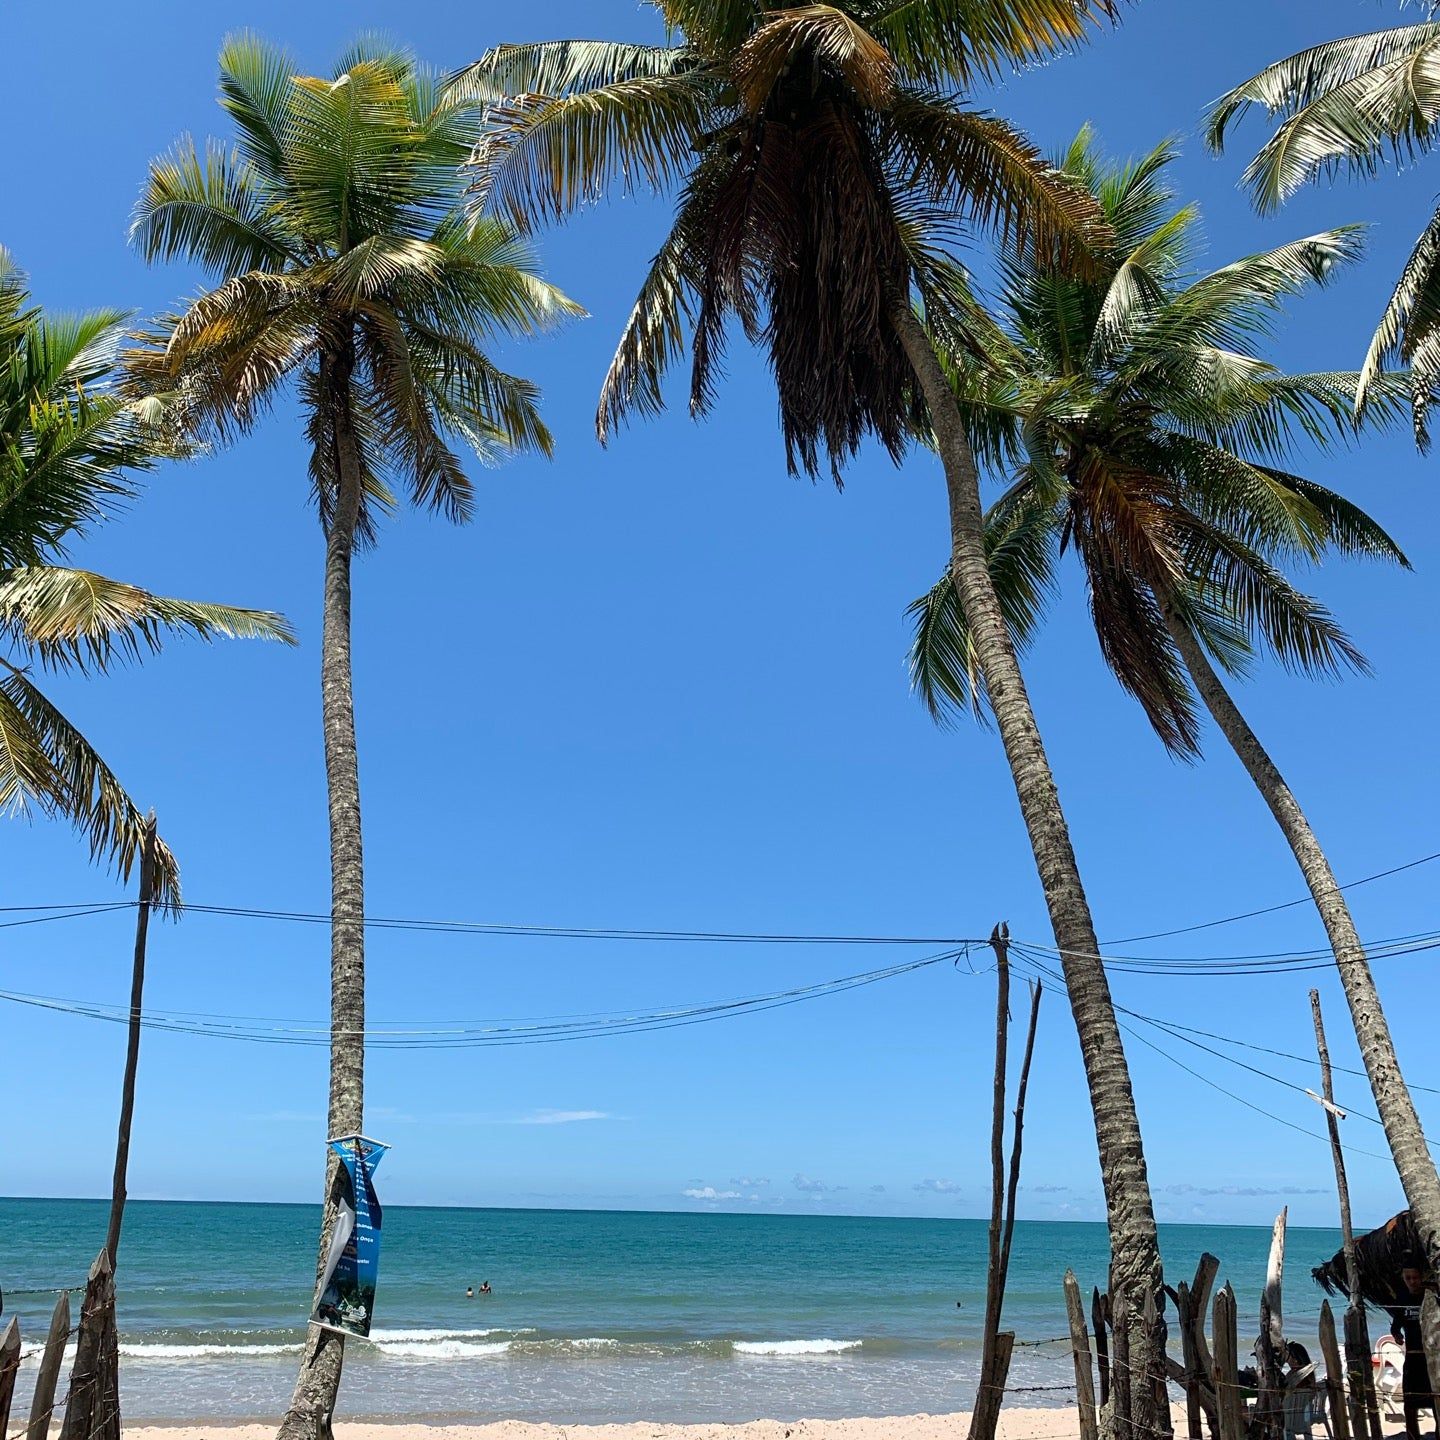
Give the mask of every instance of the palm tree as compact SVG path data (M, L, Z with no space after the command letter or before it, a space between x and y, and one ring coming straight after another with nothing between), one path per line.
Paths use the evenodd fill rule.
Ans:
M951 511L952 571L973 629L1064 964L1094 1109L1112 1241L1112 1287L1133 1316L1133 1361L1159 1368L1139 1319L1162 1274L1134 1096L1083 886L1048 761L985 562L978 473L959 410L915 303L938 333L965 336L971 304L951 258L951 243L966 220L1036 254L1084 255L1096 235L1097 209L1083 190L1064 179L1011 126L951 93L1078 43L1113 7L1109 0L849 0L781 9L757 0L654 0L674 43L658 46L589 41L502 45L459 76L454 93L489 103L491 126L474 155L476 204L521 226L561 216L615 184L677 192L675 221L645 279L602 388L596 427L603 442L626 417L662 407L664 374L691 341L691 412L702 415L713 397L729 318L765 350L775 375L789 469L815 474L826 460L835 477L871 435L898 460L916 430L933 431L944 466ZM1164 1423L1148 1386L1136 1386L1136 1424Z
M1011 266L988 354L998 361L988 372L968 359L956 364L957 385L994 455L1009 458L1014 483L988 514L990 566L1018 644L1033 632L1052 590L1057 551L1068 545L1082 564L1103 657L1173 753L1198 755L1197 694L1262 794L1295 855L1329 936L1390 1147L1421 1231L1434 1245L1440 1202L1435 1168L1400 1068L1365 953L1331 868L1296 798L1233 699L1219 671L1239 677L1260 647L1294 670L1332 674L1365 668L1363 658L1324 607L1295 588L1279 567L1289 559L1314 560L1327 550L1407 563L1390 536L1353 504L1284 466L1294 440L1322 442L1353 433L1356 373L1283 375L1252 353L1285 297L1324 280L1358 250L1355 230L1331 231L1248 257L1198 278L1185 278L1196 219L1193 207L1174 208L1162 177L1174 148L1164 144L1130 167L1105 167L1083 131L1064 163L1103 205L1116 239L1107 263L1088 281L1037 266ZM984 681L948 576L912 608L917 622L911 669L919 692L936 715L977 704ZM1380 373L1371 382L1371 413L1393 420L1405 410L1406 378Z
M1229 123L1255 105L1281 122L1244 172L1254 200L1262 211L1273 211L1306 182L1343 171L1369 179L1388 157L1402 163L1431 148L1440 132L1440 22L1432 21L1350 36L1317 45L1269 66L1215 102L1206 133L1212 149L1221 151ZM1372 382L1387 362L1396 358L1410 368L1410 395L1416 440L1422 450L1428 449L1428 409L1440 385L1440 210L1436 209L1412 250L1374 334L1361 373L1359 401L1363 409Z
M236 128L234 148L182 140L152 167L132 224L132 240L148 260L187 257L217 282L176 315L165 317L129 357L132 382L159 403L185 434L222 440L247 431L292 380L306 416L310 487L325 537L321 685L330 833L332 909L332 1020L328 1134L347 1135L362 1131L365 1009L363 863L351 667L351 568L355 549L377 539L379 517L396 506L394 483L417 505L463 523L472 511L472 487L451 444L457 438L489 462L521 449L552 451L534 385L499 369L481 347L496 336L534 334L580 309L536 276L531 255L512 227L496 219L469 226L456 209L464 187L459 168L479 133L475 108L443 94L440 80L403 53L365 42L344 54L329 79L299 75L287 54L248 35L228 39L220 52L220 101ZM282 1435L328 1435L344 1352L340 1336L313 1328ZM320 1256L333 1226L339 1169L330 1158Z
M87 838L93 859L106 861L127 879L143 845L147 819L90 741L38 685L35 670L99 672L158 650L168 634L294 640L284 619L270 612L157 596L137 586L62 564L72 543L136 494L130 476L150 470L165 450L137 410L118 395L110 380L127 318L123 311L99 310L77 315L44 314L30 302L24 276L0 247L0 643L0 813L14 815L33 810L67 820ZM171 909L180 903L176 859L162 840L156 844L155 898Z

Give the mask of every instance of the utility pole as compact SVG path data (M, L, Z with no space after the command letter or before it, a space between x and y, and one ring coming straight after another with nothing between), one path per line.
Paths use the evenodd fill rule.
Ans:
M138 898L126 1060L123 1081L110 1214L106 1246L112 1271L116 1266L126 1195L126 1183L140 1040L147 939L150 910L154 895L157 854L157 824L153 809L146 819L141 843Z

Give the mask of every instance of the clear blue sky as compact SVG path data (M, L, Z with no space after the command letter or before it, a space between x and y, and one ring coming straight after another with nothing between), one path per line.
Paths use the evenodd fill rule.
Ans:
M371 913L586 925L975 936L1003 917L1024 939L1050 939L1007 772L992 733L935 730L905 689L903 608L942 567L946 529L938 466L919 454L898 471L873 453L853 468L845 494L786 478L765 371L739 347L719 407L702 428L677 410L598 450L590 426L598 380L668 209L648 201L600 206L542 240L547 273L593 312L590 321L505 357L543 385L558 458L479 473L479 517L464 530L405 514L357 570L355 663ZM373 1056L368 1130L395 1145L383 1178L389 1202L686 1207L707 1189L787 1211L984 1212L993 980L938 967L878 988L714 1026L568 1046ZM322 911L329 883L317 699L321 537L306 503L305 455L294 412L283 409L240 449L156 475L143 500L75 558L163 591L282 608L299 628L300 648L180 645L140 670L52 687L164 825L193 901ZM459 4L81 3L10 8L4 25L24 123L0 156L1 233L46 305L164 307L194 283L180 268L149 271L125 248L126 220L149 158L183 131L222 133L213 59L227 29L254 27L321 71L356 30L380 26L447 68L500 41L572 34L654 36L652 11L620 0L557 0L505 11ZM1372 259L1326 294L1297 305L1274 354L1293 368L1351 367L1437 188L1440 161L1376 184L1307 191L1277 218L1256 219L1234 186L1259 126L1216 161L1194 135L1205 102L1274 56L1399 14L1380 3L1143 0L1085 53L1013 80L990 98L1049 147L1090 119L1115 152L1185 136L1178 181L1204 208L1215 262L1338 222L1372 220ZM1399 437L1313 467L1388 523L1416 562L1414 575L1334 568L1310 578L1375 661L1376 678L1327 687L1264 671L1242 698L1311 812L1342 879L1436 851L1437 480ZM1028 670L1103 937L1156 931L1293 898L1302 888L1277 831L1224 748L1196 769L1172 765L1101 670L1075 577ZM376 933L369 944L372 1020L473 1020L657 1006L768 991L884 963L876 950L672 948ZM131 1182L134 1195L309 1200L318 1189L325 1080L322 1053L149 1033L145 1039ZM1310 1101L1196 1051L1181 1058L1263 1109L1246 1110L1140 1046L1131 1055L1161 1218L1263 1221L1286 1199L1297 1221L1331 1220L1329 1152L1269 1116L1319 1129ZM95 1195L108 1189L122 1029L0 1004L0 1068L6 1096L0 1191ZM327 1012L325 931L195 915L153 931L149 1000L162 1009L320 1019ZM1099 1179L1073 1028L1060 995L1046 1001L1031 1097L1024 1214L1099 1218ZM1133 1008L1308 1054L1308 975L1238 980L1117 977L1117 998ZM9 930L0 944L0 984L17 990L122 1003L128 992L128 915ZM0 828L0 904L59 902L119 895L68 830L40 822ZM1430 956L1378 962L1407 1073L1438 1087ZM1301 949L1324 942L1312 913L1297 910L1148 947L1191 955ZM1355 891L1356 916L1372 939L1434 928L1434 867ZM1357 1220L1377 1223L1401 1203L1389 1161L1353 1159ZM1337 1062L1358 1064L1335 979L1320 972ZM1384 1150L1379 1130L1355 1118L1346 1137L1362 1150ZM1341 1096L1370 1109L1363 1084L1342 1076ZM563 1111L606 1117L535 1125Z

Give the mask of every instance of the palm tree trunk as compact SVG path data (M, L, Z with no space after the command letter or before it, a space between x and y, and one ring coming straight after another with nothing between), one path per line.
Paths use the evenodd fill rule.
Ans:
M1402 1072L1370 967L1343 894L1311 827L1284 778L1232 699L1196 636L1173 603L1162 599L1162 610L1169 633L1205 705L1263 797L1288 842L1312 896L1330 941L1371 1087L1397 1170L1433 1272L1440 1269L1440 1178Z
M1124 1297L1129 1320L1131 1362L1140 1374L1163 1375L1163 1358L1142 1326L1146 1300L1160 1297L1162 1274L1155 1222L1133 1088L1088 903L1055 782L987 566L978 473L961 414L933 348L904 295L892 307L891 318L925 397L945 473L951 520L951 572L978 655L989 701L1011 770L1046 901L1080 1041L1096 1131L1112 1251L1110 1285L1112 1298ZM1141 1437L1168 1425L1168 1410L1156 1406L1154 1385L1135 1384L1133 1390L1133 1423Z
M330 436L339 483L327 535L323 601L321 689L330 832L332 909L331 988L332 999L328 1135L359 1134L363 1125L365 996L363 855L351 660L351 565L362 494L362 470L351 405L352 345L347 341L321 358L321 402L330 409ZM279 1440L329 1440L343 1361L344 1337L312 1324L290 1407L279 1429ZM327 1157L324 1206L317 1272L318 1281L337 1215L341 1168L332 1152Z

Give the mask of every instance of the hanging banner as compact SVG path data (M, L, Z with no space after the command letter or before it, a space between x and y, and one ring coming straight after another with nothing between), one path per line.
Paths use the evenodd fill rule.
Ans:
M371 1178L388 1146L362 1136L331 1137L328 1143L342 1163L339 1210L311 1320L326 1329L363 1338L370 1334L378 1272L382 1211Z

